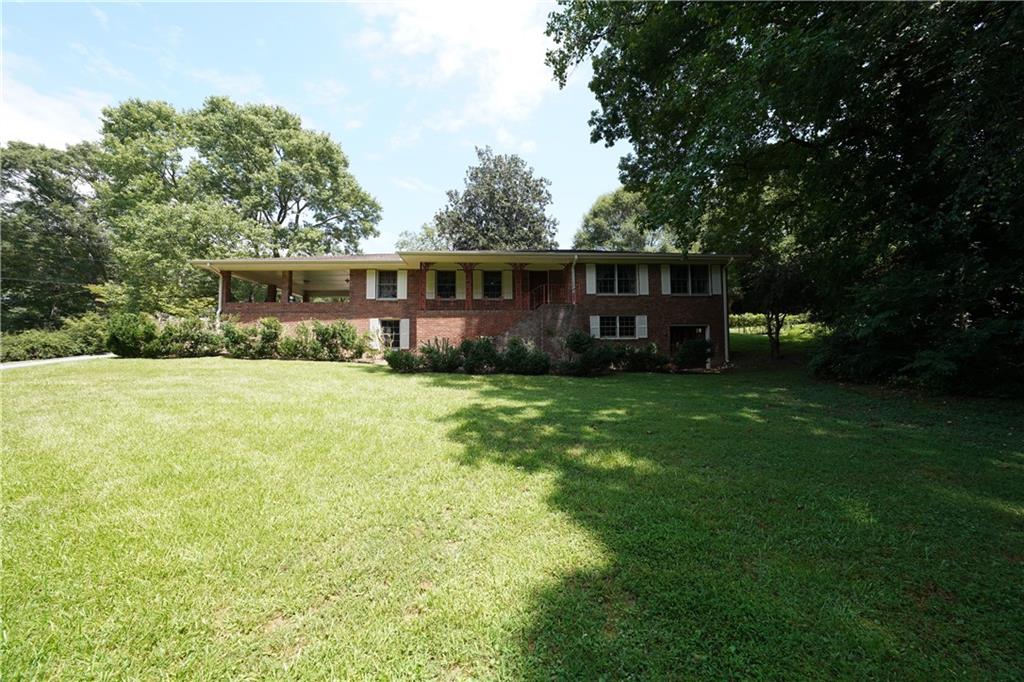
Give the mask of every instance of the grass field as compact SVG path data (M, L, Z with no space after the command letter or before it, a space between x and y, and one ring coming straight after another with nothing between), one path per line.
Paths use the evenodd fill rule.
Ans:
M397 375L378 367L295 362L199 360L108 360L6 371L3 380L3 678L305 677L574 679L696 677L1014 678L1024 670L1024 415L1021 405L921 398L814 382L794 362L773 368L757 361L762 340L736 338L738 371L719 375L623 375L591 380L554 377Z

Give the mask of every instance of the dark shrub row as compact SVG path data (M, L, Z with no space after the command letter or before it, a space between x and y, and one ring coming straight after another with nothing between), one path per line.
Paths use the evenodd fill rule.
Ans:
M428 371L448 373L462 371L468 374L507 373L532 375L554 373L577 376L600 376L616 370L631 372L667 372L673 365L677 368L703 367L711 354L711 344L705 340L690 341L682 344L673 359L661 353L654 343L642 347L602 344L581 329L567 335L564 344L572 357L554 365L548 354L532 348L520 339L512 338L501 351L487 338L466 340L457 346L444 339L425 342L417 351L393 350L386 353L385 358L391 368L400 372Z
M105 344L107 321L96 313L89 313L82 316L65 320L60 329L54 330L30 330L14 334L4 335L0 341L0 361L6 362L63 357L101 353L106 351Z
M172 320L160 325L147 315L122 314L111 317L107 337L107 349L123 357L196 357L217 355L226 352L230 357L252 359L291 359L341 361L356 359L365 354L369 342L349 323L344 321L301 323L288 332L277 318L264 318L254 325L245 326L226 321L218 331L207 321L196 318Z
M511 339L501 351L487 338L465 340L456 346L446 339L434 340L425 343L415 352L404 350L392 350L385 354L385 359L392 368L400 372L425 371L447 373L463 371L469 374L503 373L532 375L547 374L552 367L549 355L531 347L519 339Z

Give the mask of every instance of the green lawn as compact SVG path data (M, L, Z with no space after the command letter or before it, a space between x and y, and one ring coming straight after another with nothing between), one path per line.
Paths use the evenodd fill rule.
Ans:
M3 372L3 673L5 678L188 677L555 678L700 677L1014 678L1024 667L1024 408L1004 403L927 399L814 382L791 362L775 369L757 361L762 339L736 338L738 371L719 375L622 375L593 380L552 377L396 375L384 368L323 363L198 360L108 360Z

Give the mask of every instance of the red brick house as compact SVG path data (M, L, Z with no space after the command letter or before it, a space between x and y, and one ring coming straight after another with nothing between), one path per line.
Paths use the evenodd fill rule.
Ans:
M554 250L550 251L459 251L249 259L197 260L192 264L220 276L219 314L232 316L248 323L270 315L287 324L307 320L349 320L362 332L379 332L386 343L398 348L413 348L430 339L446 338L456 343L465 338L519 336L555 353L562 338L575 327L611 343L656 344L665 352L686 339L705 338L713 345L713 365L728 362L727 265L738 257L728 255ZM231 293L234 278L268 285L266 301L238 301Z

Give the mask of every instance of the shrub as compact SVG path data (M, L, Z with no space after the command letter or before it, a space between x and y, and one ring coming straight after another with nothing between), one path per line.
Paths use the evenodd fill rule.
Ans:
M256 339L256 328L249 326L242 326L232 321L224 321L221 325L221 332L225 349L230 356L236 358L254 358Z
M5 334L0 341L0 358L4 362L9 362L70 356L82 353L75 339L67 331L47 330L28 330L15 334Z
M106 346L109 351L123 357L142 357L145 348L157 338L158 332L157 326L153 319L147 315L131 313L120 313L111 317L108 323L107 332Z
M278 357L285 359L310 359L314 360L321 359L322 351L309 325L305 323L299 323L292 329L291 333L282 337L278 345Z
M195 316L169 321L160 329L158 336L144 347L144 355L148 357L198 357L218 355L223 347L222 337L205 321Z
M76 354L95 354L105 352L108 323L106 319L97 313L93 312L64 320L61 330L68 334L77 346Z
M478 339L466 339L460 345L459 349L464 358L463 365L466 372L470 374L483 374L495 371L499 364L499 353L490 338L480 338Z
M414 352L407 350L396 350L392 349L387 351L384 357L389 366L396 371L403 373L411 373L416 371L421 368L421 362Z
M253 357L263 359L278 357L280 341L283 335L283 325L277 318L267 317L260 319L257 323L253 348Z
M704 368L707 361L711 356L712 347L710 342L704 339L690 339L680 344L680 345L673 357L673 362L677 369Z
M313 322L312 332L315 344L309 347L316 350L309 354L308 359L334 360L341 361L360 357L365 353L366 344L354 326L346 321L341 320L331 323Z
M546 374L550 371L551 363L548 354L533 348L518 338L512 338L508 342L503 352L498 357L498 367L501 371L513 374L532 375Z
M573 329L567 336L565 340L565 345L568 350L577 354L582 354L594 348L596 344L596 340L589 334L579 329Z
M455 372L462 366L463 358L459 348L452 345L448 339L433 339L421 345L419 352L424 366L428 371L448 373Z
M622 350L620 358L620 366L622 370L629 372L654 372L663 371L671 360L665 355L660 353L656 344L652 343L642 347L628 346Z

